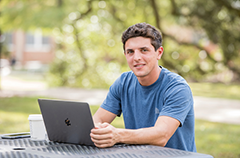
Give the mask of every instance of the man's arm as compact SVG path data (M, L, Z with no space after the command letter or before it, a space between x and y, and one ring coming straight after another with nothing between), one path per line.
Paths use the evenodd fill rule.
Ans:
M160 116L157 120L154 127L145 128L134 130L125 130L127 129L120 130L122 129L119 130L120 136L120 141L121 143L134 144L148 144L153 145L164 146L166 145L168 141L175 132L178 127L179 127L180 123L179 121L173 118L166 116Z
M114 114L100 107L94 115L93 117L93 121L95 125L95 126L100 123L100 124L105 122L110 124L115 118L116 116L116 114Z
M96 115L96 117L94 114L94 120L96 120L96 123L103 123L98 125L93 129L92 128L91 135L90 133L93 142L94 142L97 147L108 147L112 146L117 143L136 144L148 144L161 146L165 146L178 127L179 127L180 123L179 121L173 118L166 116L160 116L157 120L154 127L145 128L133 130L129 129L119 129L114 127L109 124L116 116L116 115L107 111L103 109L100 109ZM97 117L102 116L99 118Z

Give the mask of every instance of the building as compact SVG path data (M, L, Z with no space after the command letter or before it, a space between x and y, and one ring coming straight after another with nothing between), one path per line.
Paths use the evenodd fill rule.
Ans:
M37 29L33 32L25 32L21 30L19 30L12 32L4 33L4 42L10 54L8 57L4 57L4 58L8 58L9 62L13 62L15 61L16 65L15 66L19 68L32 69L36 69L40 67L41 65L45 65L50 63L53 61L54 57L54 53L55 45L53 40L54 39L49 36L44 36L41 29Z

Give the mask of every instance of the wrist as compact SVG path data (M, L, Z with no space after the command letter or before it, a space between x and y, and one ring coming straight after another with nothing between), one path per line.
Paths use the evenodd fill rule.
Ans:
M129 143L131 144L134 139L133 136L133 131L131 130L118 128L117 131L117 143L124 143L128 144Z
M121 134L120 130L122 129L116 128L116 143L121 143L121 137L120 132Z

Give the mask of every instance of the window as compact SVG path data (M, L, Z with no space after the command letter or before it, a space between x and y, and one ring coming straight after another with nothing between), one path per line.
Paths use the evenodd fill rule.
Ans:
M46 36L43 36L42 33L41 29L38 29L34 32L30 33L26 33L25 38L25 47L27 52L49 52L51 48L50 37Z
M13 43L13 34L11 33L6 33L4 34L5 38L5 41L6 45L12 45Z
M42 40L43 45L48 45L50 42L50 38L46 36L44 36L43 35Z
M7 32L3 34L0 39L0 42L4 42L3 43L6 47L8 51L12 51L13 49L13 33L9 32Z
M26 45L34 45L34 35L33 35L29 33L27 33L26 36Z

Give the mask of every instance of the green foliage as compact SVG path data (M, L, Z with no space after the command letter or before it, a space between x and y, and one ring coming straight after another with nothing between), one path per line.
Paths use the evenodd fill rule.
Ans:
M151 0L129 1L81 1L77 0L65 1L60 0L39 2L35 0L25 1L12 0L10 1L1 1L1 29L5 32L17 29L23 29L27 31L38 28L42 28L46 33L50 34L54 37L56 45L56 58L51 66L48 78L49 83L56 86L84 87L89 88L93 87L98 88L102 88L109 87L116 78L124 71L129 71L123 52L121 41L121 35L123 31L133 24L141 22L147 22L157 27L162 32L164 41L163 45L165 51L163 56L159 63L165 67L180 74L188 80L195 81L209 80L209 76L213 76L210 81L224 82L239 81L240 71L240 60L239 56L240 46L240 33L239 35L240 18L239 1L233 0L226 1L222 0L210 0L206 2L199 0L192 0L190 3L188 0L178 1L174 0L164 1ZM229 74L228 78L224 77L218 77L218 73Z
M171 1L176 3L174 9L173 7L173 12L176 17L179 17L178 22L183 26L189 26L193 28L196 32L196 42L202 42L197 45L199 47L205 47L209 46L209 48L205 49L207 55L206 59L211 60L206 62L211 64L206 69L211 69L216 71L223 71L223 69L217 66L220 64L224 65L230 70L237 74L236 78L239 78L240 71L239 67L240 59L239 61L240 41L240 33L236 33L240 31L240 12L239 1L231 0L227 1L221 0L210 0L206 2L199 0L193 0L190 4L188 0L184 1ZM217 45L220 49L214 49L213 43ZM212 48L210 47L212 44ZM201 69L204 71L205 69Z
M3 57L8 58L10 55L10 53L7 48L5 44L0 44L0 46L1 52Z

